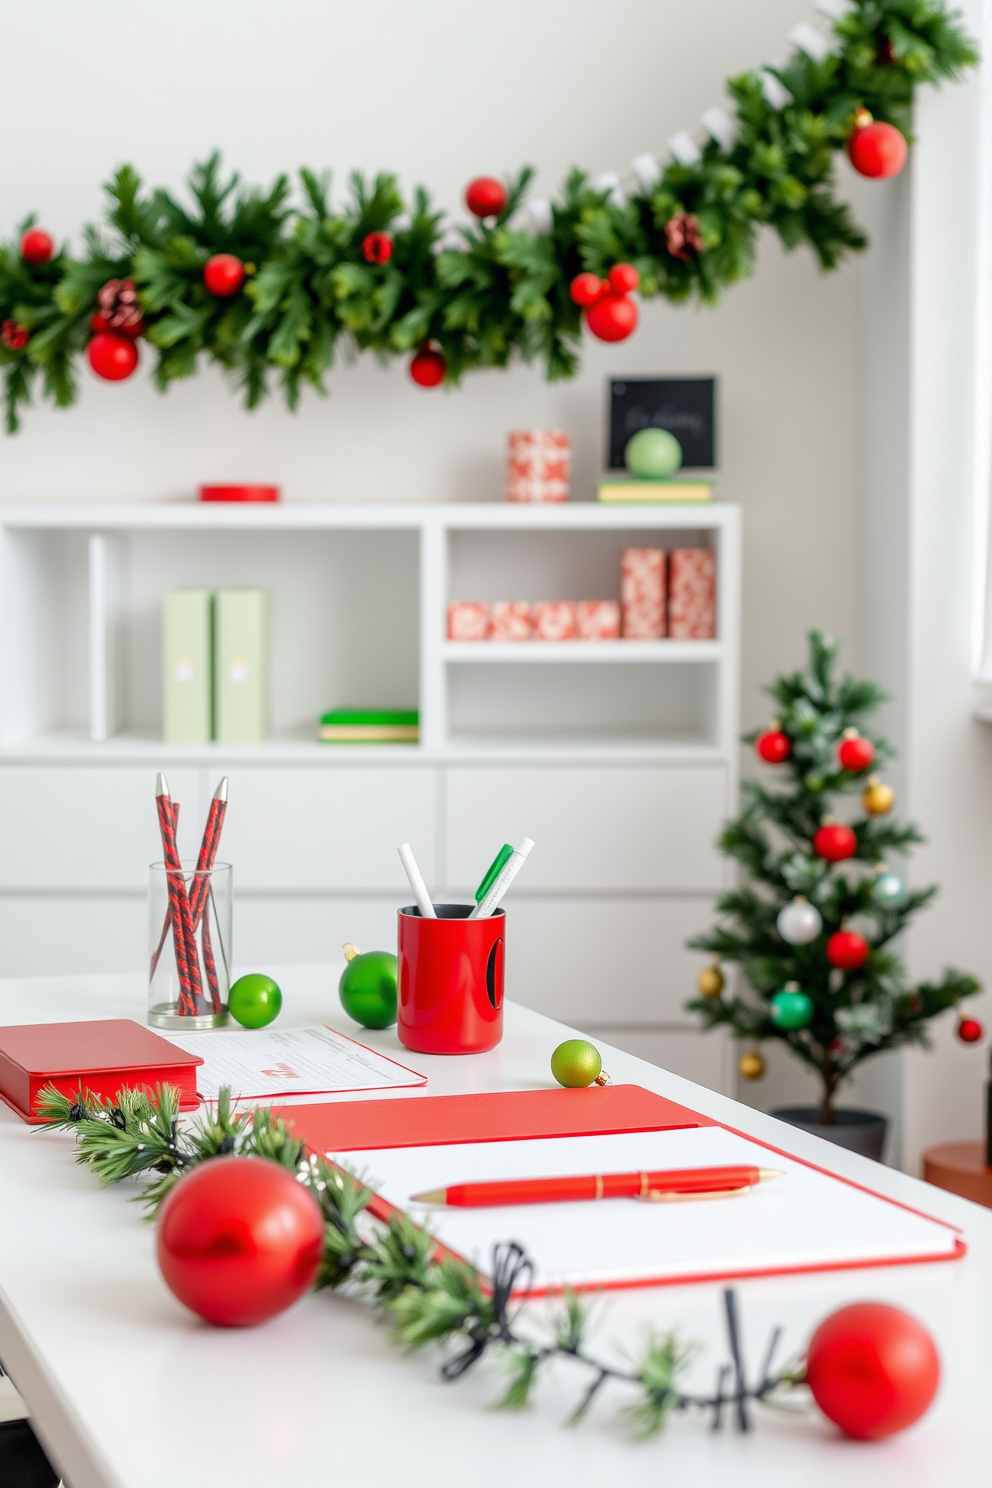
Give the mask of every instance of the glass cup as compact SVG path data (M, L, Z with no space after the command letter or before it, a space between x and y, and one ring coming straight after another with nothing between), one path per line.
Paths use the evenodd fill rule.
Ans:
M230 979L232 936L233 878L231 864L221 863L206 871L184 863L181 870L168 870L162 861L149 866L148 910L149 960L148 1024L162 1028L196 1030L222 1026L228 1022L227 1002ZM189 908L188 918L183 912L184 895Z

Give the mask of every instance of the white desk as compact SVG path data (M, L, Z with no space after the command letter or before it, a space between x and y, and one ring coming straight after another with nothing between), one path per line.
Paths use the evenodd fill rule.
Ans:
M956 1223L964 1229L970 1254L960 1262L739 1283L748 1364L755 1370L772 1325L784 1324L786 1353L800 1350L819 1317L848 1301L871 1296L905 1306L921 1318L938 1339L945 1375L936 1405L916 1428L884 1444L845 1442L814 1411L796 1421L756 1407L754 1433L712 1435L701 1417L674 1419L658 1441L633 1445L617 1427L617 1408L629 1397L618 1387L577 1431L561 1425L585 1378L564 1364L523 1416L489 1411L503 1379L490 1364L455 1385L440 1382L435 1358L402 1356L363 1305L328 1294L307 1296L289 1312L254 1330L211 1329L187 1313L163 1286L153 1258L153 1228L143 1222L130 1185L101 1191L91 1173L74 1165L72 1137L34 1131L0 1108L0 1355L33 1413L34 1426L72 1488L306 1488L315 1485L505 1488L585 1482L656 1488L662 1482L717 1488L987 1488L992 1466L992 1213L821 1142L619 1051L603 1048L613 1080L639 1083ZM726 1355L718 1286L698 1285L614 1293L599 1303L598 1348L636 1340L646 1325L672 1326L703 1344L691 1383L707 1390ZM487 1055L459 1059L401 1055L430 1077L423 1094L548 1086L550 1053L568 1029L511 1004L503 1044ZM144 1014L142 978L118 975L0 982L0 1023ZM353 1033L336 1000L337 967L287 969L282 976L287 1023L325 1021ZM369 1043L395 1053L399 1046L393 1030L366 1036ZM390 1098L417 1099L420 1091L403 1091Z

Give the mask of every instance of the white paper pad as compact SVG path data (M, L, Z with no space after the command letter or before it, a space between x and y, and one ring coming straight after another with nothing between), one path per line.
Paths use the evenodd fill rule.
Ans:
M324 1094L426 1085L428 1078L324 1025L304 1028L270 1028L236 1032L212 1031L165 1034L170 1042L205 1061L196 1071L197 1090L202 1099L215 1102L223 1085L231 1086L233 1097L258 1099L297 1094Z
M411 1213L433 1236L489 1274L494 1242L518 1240L536 1266L535 1288L602 1285L891 1261L952 1255L958 1235L954 1230L718 1127L685 1130L347 1152L334 1160L358 1173L388 1202ZM730 1165L747 1164L783 1170L784 1176L762 1183L746 1196L696 1202L650 1204L634 1199L504 1206L485 1209L429 1208L411 1202L411 1195L469 1181Z

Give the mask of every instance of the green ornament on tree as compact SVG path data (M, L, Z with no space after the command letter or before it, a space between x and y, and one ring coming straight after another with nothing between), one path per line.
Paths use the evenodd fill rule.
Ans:
M339 994L344 1011L356 1022L367 1029L383 1029L395 1023L397 1016L397 956L380 950L362 954L350 942L345 944L344 953L348 963L339 981Z
M773 996L770 1002L770 1016L779 1030L794 1031L807 1027L811 1022L813 1014L813 1004L809 996L795 983L788 983L784 989Z
M583 1088L595 1083L603 1085L611 1082L609 1076L603 1072L601 1056L595 1046L586 1040L572 1039L562 1043L554 1050L551 1060L551 1072L557 1082L566 1088Z
M625 447L624 458L626 468L633 474L643 479L667 479L681 466L683 453L679 441L669 431L659 428L646 428L633 435Z
M282 1006L282 993L276 982L269 976L262 974L246 974L237 980L229 989L228 1008L231 1015L245 1028L254 1029L267 1026L278 1016Z

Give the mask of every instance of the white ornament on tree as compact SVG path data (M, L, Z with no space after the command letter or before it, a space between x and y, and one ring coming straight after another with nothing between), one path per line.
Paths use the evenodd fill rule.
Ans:
M779 933L786 942L795 945L805 945L815 940L822 930L822 918L817 908L802 896L797 896L779 912L776 923Z

